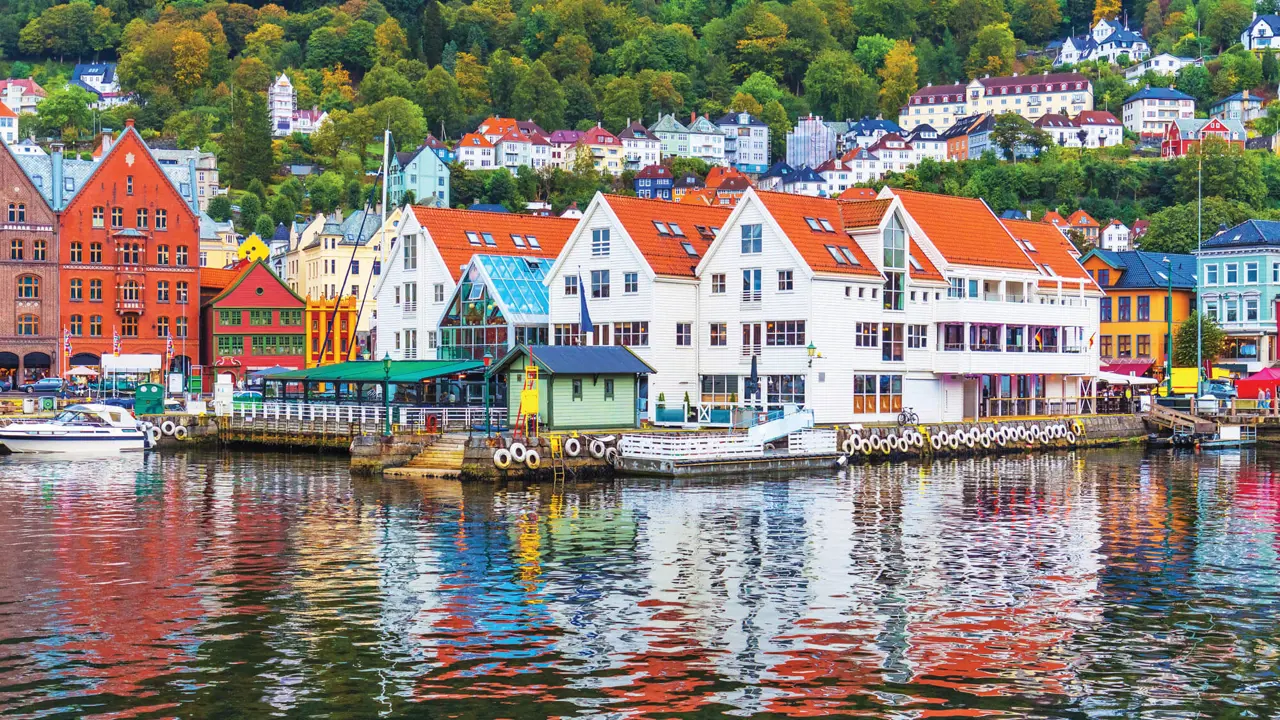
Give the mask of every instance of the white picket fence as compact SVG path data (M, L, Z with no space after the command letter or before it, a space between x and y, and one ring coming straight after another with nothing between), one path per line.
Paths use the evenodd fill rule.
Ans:
M384 408L379 405L338 404L267 401L259 403L235 402L232 406L232 416L243 419L320 421L374 425L381 425L384 421ZM443 429L471 427L484 424L485 408L468 407L442 408L392 406L392 423L407 428L424 429L431 425ZM507 409L495 407L489 410L492 423L496 426L506 426Z
M835 454L837 450L837 432L833 429L816 429L812 428L790 434L788 438L788 452L793 455L806 455Z

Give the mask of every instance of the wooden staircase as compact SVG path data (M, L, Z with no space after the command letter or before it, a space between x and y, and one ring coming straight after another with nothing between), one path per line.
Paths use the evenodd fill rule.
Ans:
M1185 432L1195 434L1213 434L1217 432L1217 424L1211 421L1204 420L1198 417L1156 404L1152 404L1149 417L1154 423L1162 427L1178 432Z
M466 433L447 433L438 437L432 444L403 466L386 470L384 476L394 478L455 478L461 474L467 437Z

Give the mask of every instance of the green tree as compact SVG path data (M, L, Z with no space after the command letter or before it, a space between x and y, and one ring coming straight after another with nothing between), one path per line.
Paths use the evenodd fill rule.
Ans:
M334 29L326 26L315 29L310 35L306 44L306 61L308 66L314 68L326 68L343 63L343 46L342 39Z
M612 132L620 132L626 125L627 119L640 118L643 114L639 83L634 79L627 76L611 79L605 86L601 107L604 126Z
M1238 42L1239 36L1252 19L1253 6L1240 0L1220 0L1213 9L1212 13L1207 13L1203 25L1205 35L1212 39L1216 48L1220 51L1225 49Z
M373 23L366 20L357 20L351 24L341 36L341 42L342 62L343 66L354 70L363 71L367 70L373 66L378 46L376 37L377 29Z
M1260 160L1257 153L1247 153L1237 145L1230 145L1219 137L1209 136L1176 161L1177 171L1173 183L1175 199L1182 202L1191 202L1197 197L1198 190L1202 185L1204 193L1242 201L1255 207L1262 207L1266 200L1267 189L1263 179Z
M290 196L283 194L276 194L268 204L268 209L271 218L274 224L289 224L293 222L297 211L297 207Z
M785 158L786 134L791 131L792 125L785 110L779 101L775 99L764 105L760 118L770 129L770 157L777 159Z
M1011 28L1018 37L1033 43L1041 43L1053 39L1059 33L1062 20L1060 7L1057 0L1013 0L1012 9ZM1160 0L1152 0L1158 7ZM1154 36L1149 33L1148 38Z
M879 72L881 86L879 99L881 112L887 117L897 118L900 109L906 105L910 97L918 88L918 63L912 45L904 40L898 40L885 58L884 63Z
M379 64L366 74L360 84L360 94L365 103L373 103L391 96L410 97L414 93L414 89L410 82L400 73L392 67Z
M86 90L78 86L69 85L61 88L49 91L47 96L37 105L37 117L42 131L48 135L74 138L80 131L88 129L92 120L90 108L91 103L96 102L96 97Z
M485 79L487 83L491 102L494 113L501 115L510 115L511 99L521 79L521 70L522 63L504 50L498 50L491 56L489 64L485 72Z
M466 113L461 93L455 80L442 66L437 65L418 83L416 97L423 110L428 132L438 132L443 137L450 132L457 134L462 128Z
M246 192L256 195L259 199L261 201L265 202L266 197L265 186L260 178L253 178L246 186Z
M1000 148L1005 159L1016 162L1018 149L1026 140L1032 127L1028 121L1014 113L1004 113L996 117L991 133L991 141Z
M335 171L329 170L309 181L306 186L313 213L329 213L336 209L341 199L344 187L342 176Z
M269 242L274 233L275 224L271 216L267 214L261 214L255 219L254 229L254 233L265 242Z
M1198 106L1206 106L1212 99L1211 77L1208 70L1202 66L1188 65L1179 70L1176 76L1176 84L1177 89L1195 98Z
M389 128L397 142L407 147L415 147L422 142L427 132L423 112L419 106L402 97L389 97L371 105L357 110L356 115L367 113L372 122L372 127L379 130Z
M230 198L225 195L217 195L210 199L207 207L206 212L213 220L220 222L225 222L231 219L232 213Z
M513 91L511 102L511 111L513 116L519 118L531 118L543 128L556 128L563 127L567 105L561 87L541 60L537 60L530 65L522 80Z
M1151 216L1148 231L1140 240L1141 249L1153 252L1188 253L1195 251L1202 230L1204 239L1210 237L1221 223L1231 227L1249 218L1254 213L1248 205L1214 196L1203 199L1202 225L1197 223L1197 207L1195 202L1188 202L1164 208Z
M576 127L581 124L593 125L599 118L599 112L597 96L591 86L580 77L575 75L567 78L560 84L566 101L565 123L566 127Z
M732 99L729 106L729 110L733 112L746 112L756 117L760 116L763 110L763 106L752 96L746 93L738 92Z
M1269 49L1264 51L1261 63L1263 80L1268 86L1275 86L1280 80L1280 63L1277 63L1273 50Z
M445 26L441 11L440 3L436 0L427 0L422 9L422 19L419 26L423 57L429 65L439 64L442 60L444 45L444 32Z
M737 92L751 95L763 106L774 100L780 101L784 94L784 91L773 77L760 72L755 72L745 79L737 89Z
M262 204L257 195L250 193L245 193L240 196L239 201L240 212L239 215L239 226L242 232L247 232L252 231L255 226L258 219L262 212Z
M847 51L829 50L821 53L806 73L804 81L806 100L814 112L828 117L855 118L874 114L877 106L879 88L875 80L867 75Z
M874 75L883 65L886 57L895 45L895 41L884 36L878 35L864 35L858 39L857 47L853 54L854 61L869 75Z
M1012 70L1015 58L1015 38L1007 23L984 26L978 33L969 51L966 65L966 69L971 77L975 78L987 75L1000 76L1009 74Z
M270 120L264 94L238 88L234 94L230 130L223 135L224 157L229 174L234 182L243 187L256 178L264 183L271 178L273 163Z
M1199 342L1200 358L1207 361L1216 360L1222 353L1227 333L1210 317L1202 316L1197 310L1179 325L1175 332L1174 347L1174 361L1178 367L1197 367L1197 325L1199 325Z
M951 10L948 26L954 35L961 48L971 47L982 29L991 25L1008 25L1011 21L1010 15L1006 10L1002 0L956 0Z

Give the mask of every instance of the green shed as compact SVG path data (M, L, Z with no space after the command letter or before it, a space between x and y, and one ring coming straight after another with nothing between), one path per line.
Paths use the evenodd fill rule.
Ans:
M538 412L540 424L551 431L634 428L639 426L640 414L638 399L641 377L656 372L629 349L622 346L533 346L519 345L493 366L489 373L507 378L508 410L513 423L519 413L527 366L531 363L538 368Z

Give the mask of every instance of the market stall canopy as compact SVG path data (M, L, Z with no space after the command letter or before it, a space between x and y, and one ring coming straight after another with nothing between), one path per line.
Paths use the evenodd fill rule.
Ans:
M1153 360L1141 360L1143 361L1114 362L1103 365L1101 369L1104 372L1118 375L1135 376L1141 376L1146 374L1153 364Z
M103 373L148 373L160 371L162 364L162 357L158 354L124 354L118 355L104 354L101 359Z
M76 366L66 373L68 376L77 377L93 377L98 376L99 373L85 366Z
M270 382L324 382L347 383L382 383L385 379L397 384L421 382L430 379L471 372L484 372L484 362L476 360L451 360L391 361L389 378L382 360L368 360L339 363L315 368L275 373L264 379Z
M288 368L277 365L272 367L262 369L250 373L249 377L253 379L260 379L286 372L294 371L294 368Z
M1267 367L1245 378L1236 381L1236 388L1240 399L1256 400L1260 392L1265 389L1274 397L1280 384L1280 369Z
M1107 371L1100 371L1097 376L1097 380L1114 385L1157 385L1156 379L1139 376L1119 374Z

